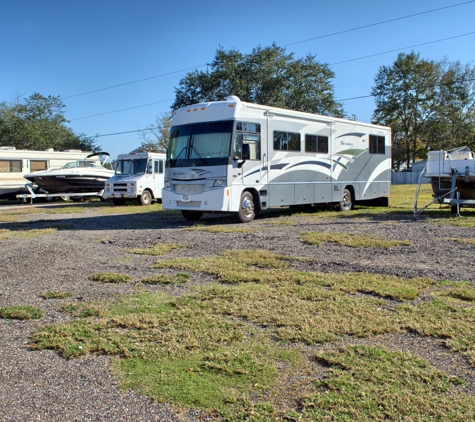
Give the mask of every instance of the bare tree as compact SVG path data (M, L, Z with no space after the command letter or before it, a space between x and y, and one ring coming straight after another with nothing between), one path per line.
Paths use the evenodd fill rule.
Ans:
M166 151L171 125L171 119L169 113L164 112L156 116L155 123L150 125L139 133L139 135L142 139L142 143L138 149L139 152L160 152L164 153Z

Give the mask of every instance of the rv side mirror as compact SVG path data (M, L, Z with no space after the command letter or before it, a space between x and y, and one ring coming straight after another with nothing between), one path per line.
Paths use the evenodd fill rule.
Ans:
M242 146L242 159L245 161L249 159L250 159L250 145L246 143L243 143Z
M242 145L242 152L241 157L243 161L242 160L239 164L238 162L238 168L241 168L243 164L244 164L246 160L250 159L250 145L245 143L244 143Z

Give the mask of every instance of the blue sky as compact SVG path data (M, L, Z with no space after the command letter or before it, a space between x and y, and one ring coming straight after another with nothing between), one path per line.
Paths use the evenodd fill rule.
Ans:
M19 95L25 98L36 92L45 95L60 96L66 105L66 117L75 132L92 136L139 130L153 123L156 116L169 111L175 95L174 89L186 72L195 68L204 70L213 59L217 48L234 49L249 54L255 46L270 46L273 42L300 57L313 53L319 62L328 63L335 74L334 84L336 99L340 100L369 95L376 74L380 65L391 65L399 52L417 51L425 59L459 61L463 63L475 62L475 1L459 0L273 0L208 1L98 0L0 0L0 101L10 102ZM119 135L98 137L97 142L114 157L123 152L129 152L140 145L141 139L136 132ZM344 102L345 113L362 121L370 121L374 106L373 98L369 97Z

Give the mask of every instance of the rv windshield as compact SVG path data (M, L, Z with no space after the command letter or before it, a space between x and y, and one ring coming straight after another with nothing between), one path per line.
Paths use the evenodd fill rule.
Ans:
M137 159L133 160L131 159L120 160L116 163L115 174L118 175L141 174L144 174L146 170L147 159Z
M189 125L175 126L171 128L167 158L171 166L211 165L226 164L230 153L233 125L233 121L214 122L198 123Z

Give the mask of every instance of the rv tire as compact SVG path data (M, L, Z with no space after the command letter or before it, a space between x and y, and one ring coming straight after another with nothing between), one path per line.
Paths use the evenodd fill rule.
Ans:
M200 219L203 213L201 212L192 211L186 210L181 210L182 216L188 221L196 221Z
M145 189L140 197L140 204L143 205L150 205L152 202L152 195L150 191Z
M121 198L113 198L112 201L114 205L119 206L120 206L125 204L125 199Z
M351 193L348 189L344 189L342 200L340 201L339 206L340 211L345 212L347 212L354 208L353 199Z
M245 223L249 222L253 220L255 216L255 211L254 200L253 195L249 192L246 191L242 193L240 203L239 210L235 216L237 221L241 223Z

